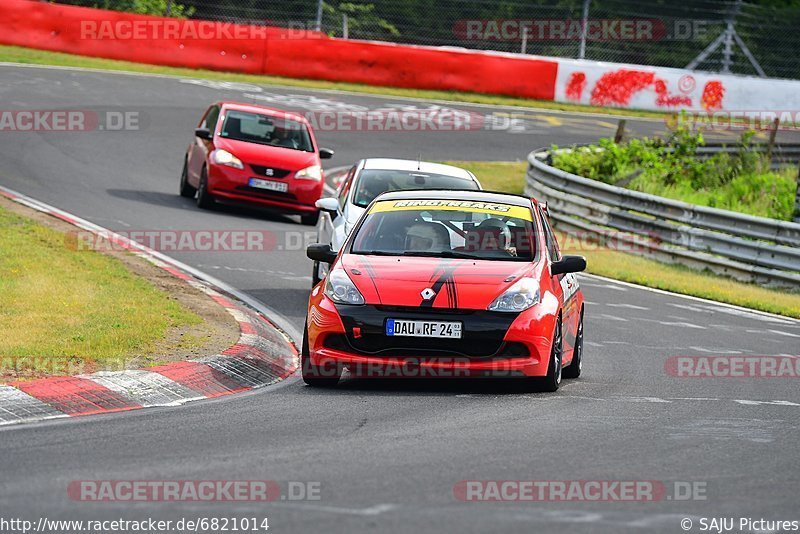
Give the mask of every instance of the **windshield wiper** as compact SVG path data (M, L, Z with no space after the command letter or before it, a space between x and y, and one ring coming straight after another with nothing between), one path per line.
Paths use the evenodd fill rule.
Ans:
M399 256L403 254L399 252L384 251L380 250L372 250L364 251L360 250L356 251L355 250L351 253L359 255L366 255L389 256Z
M473 255L468 253L453 251L428 252L422 251L405 251L401 253L403 256L426 257L460 258L471 259L480 259Z

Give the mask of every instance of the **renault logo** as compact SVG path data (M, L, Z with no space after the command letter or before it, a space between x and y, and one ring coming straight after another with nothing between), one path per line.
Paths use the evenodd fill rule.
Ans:
M426 301L430 300L434 297L436 296L436 292L433 289L429 288L425 288L421 293L421 297Z

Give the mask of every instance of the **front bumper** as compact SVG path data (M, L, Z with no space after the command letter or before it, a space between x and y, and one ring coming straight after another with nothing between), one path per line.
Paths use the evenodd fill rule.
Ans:
M506 314L486 311L428 310L374 306L338 306L323 295L319 285L312 296L308 319L309 349L312 364L322 366L334 363L347 367L355 375L405 377L518 376L546 376L549 360L553 322L531 310L518 314ZM385 335L385 320L390 319L420 319L462 322L462 340L442 339L391 337Z
M265 178L256 176L247 166L242 170L215 164L208 164L208 191L216 198L222 201L251 204L287 212L306 214L310 214L318 211L314 203L321 197L324 185L324 180L318 181L293 178L293 173L286 177L274 180L287 183L288 188L287 192L277 192L253 188L248 185L249 178Z

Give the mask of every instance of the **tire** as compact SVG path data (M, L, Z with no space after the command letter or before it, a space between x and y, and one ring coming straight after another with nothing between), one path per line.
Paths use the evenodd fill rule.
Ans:
M583 311L582 309L579 322L574 349L573 359L569 366L563 369L562 374L564 378L572 379L577 378L581 375L582 367L583 343Z
M196 200L197 206L202 209L213 209L216 203L212 196L207 189L207 181L208 181L206 168L204 167L201 173L200 181Z
M308 385L312 387L330 388L335 386L339 382L342 372L342 368L336 365L321 367L311 364L310 353L308 342L308 330L306 325L304 331L301 352L301 370L303 381Z
M560 317L559 317L554 334L550 360L547 375L541 381L543 391L552 392L557 391L560 385L562 376L562 361L563 347L562 326Z
M194 198L195 194L197 193L197 189L192 186L188 183L188 174L187 163L185 159L181 175L179 192L181 196L185 198Z
M308 226L314 226L317 224L319 217L319 211L312 214L301 215L301 224Z

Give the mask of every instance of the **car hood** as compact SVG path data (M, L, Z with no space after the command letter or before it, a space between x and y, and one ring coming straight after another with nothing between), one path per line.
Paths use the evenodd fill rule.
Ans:
M319 163L316 153L253 143L217 137L215 141L215 147L229 151L245 163L273 167L292 171L296 171Z
M482 310L486 309L494 299L522 276L532 274L535 269L531 263L525 262L432 258L373 256L346 254L341 258L341 264L364 297L367 304L377 305ZM421 294L425 289L431 289L437 293L431 300L424 300Z

